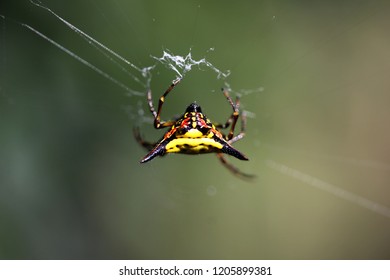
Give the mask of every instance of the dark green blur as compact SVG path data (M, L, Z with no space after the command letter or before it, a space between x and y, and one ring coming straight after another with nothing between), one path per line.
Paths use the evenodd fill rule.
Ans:
M46 5L71 23L138 66L143 67L156 63L150 56L160 56L165 48L178 55L186 55L191 48L194 59L205 57L219 69L233 72L227 80L234 91L262 89L241 96L242 109L250 111L246 138L233 145L251 159L246 163L230 157L229 161L245 172L257 175L252 182L243 181L229 173L214 155L191 156L170 155L142 165L138 162L146 153L133 139L132 128L139 125L143 135L150 141L158 140L165 131L156 131L137 111L144 110L144 116L150 118L145 96L127 96L125 90L101 76L20 24L25 23L69 49L133 90L145 92L143 88L53 16L27 1L5 1L1 2L0 36L0 259L390 259L390 217L368 209L272 168L271 162L284 165L363 198L390 208L390 78L390 22L388 1L170 1L43 1ZM163 120L182 113L188 104L196 100L210 119L223 123L232 111L219 89L225 84L209 69L191 71L167 99L163 112ZM153 73L151 85L156 100L176 75L160 65Z

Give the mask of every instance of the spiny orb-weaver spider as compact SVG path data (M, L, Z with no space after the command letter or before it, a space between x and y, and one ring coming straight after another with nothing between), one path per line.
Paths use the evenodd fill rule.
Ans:
M226 89L222 89L224 95L234 111L224 124L217 123L213 123L203 114L200 106L195 103L190 104L182 116L176 119L169 121L161 121L160 117L162 108L166 97L181 80L176 78L160 98L157 111L154 109L151 90L149 89L147 93L147 99L150 110L154 117L154 128L159 129L170 127L160 141L156 143L147 142L142 139L138 128L134 128L134 135L139 144L146 148L149 152L145 157L141 159L140 163L144 163L153 159L157 156L163 156L168 153L198 154L209 153L216 153L222 164L230 170L233 174L244 177L252 177L253 175L242 173L239 169L227 162L223 155L224 153L235 157L241 160L249 160L246 156L230 145L243 138L245 134L246 120L246 116L244 111L241 116L241 130L239 134L234 137L234 130L238 119L240 115L239 108L239 99L237 96L235 104ZM230 132L226 135L218 130L230 127Z

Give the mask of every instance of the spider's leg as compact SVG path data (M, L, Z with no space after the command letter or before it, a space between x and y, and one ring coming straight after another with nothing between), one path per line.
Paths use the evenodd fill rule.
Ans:
M179 83L181 79L175 79L169 87L160 98L158 106L157 111L155 110L152 99L152 94L150 88L147 93L147 97L148 103L150 110L154 117L154 126L157 130L158 129L166 127L171 126L176 122L174 121L161 121L161 113L162 107L165 101L165 98L174 87Z
M239 134L232 138L233 139L228 140L228 143L231 144L241 139L245 136L246 124L246 114L244 110L241 115L241 130Z
M234 117L236 107L238 110L239 106L239 97L236 97L236 103L234 104L227 92L225 94L224 92L225 98L227 93L227 98L229 102L232 106L233 103L232 109L233 107L233 113L232 113L224 124L218 123L214 123L214 125L216 128L225 129L229 127L232 122ZM225 90L223 89L222 89L223 91Z
M231 115L228 119L224 124L218 123L213 123L215 127L220 129L224 129L228 127L229 127L233 120L233 114L231 114Z
M137 142L149 151L150 151L159 143L152 143L144 140L141 136L140 131L138 127L137 127L133 129L134 136Z
M216 154L219 159L224 166L231 172L235 175L244 179L250 179L255 177L255 175L251 174L247 174L242 172L236 167L230 163L226 160L222 153L218 153Z
M233 111L232 115L231 116L225 124L225 127L228 127L230 123L231 125L231 127L229 132L227 136L226 135L226 140L230 140L233 138L235 126L237 122L239 115L239 98L237 95L236 99L236 103L234 103L227 90L223 88L223 93L226 98L232 107ZM222 128L224 128L224 126L219 126Z

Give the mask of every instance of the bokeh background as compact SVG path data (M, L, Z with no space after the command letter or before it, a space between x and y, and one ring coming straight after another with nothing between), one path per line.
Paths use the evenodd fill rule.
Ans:
M182 112L190 102L197 101L210 119L223 122L232 110L218 90L227 82L234 91L242 94L242 108L249 112L246 138L234 145L251 159L248 163L228 158L244 172L257 175L251 183L230 175L214 155L191 156L170 155L140 166L139 159L147 153L134 141L132 128L139 125L146 139L157 140L163 132L152 129L145 96L131 95L118 85L103 77L21 24L27 24L67 48L135 91L146 92L144 87L122 72L108 59L49 13L25 0L1 2L0 61L0 259L348 259L390 259L390 132L389 128L390 112L390 22L388 1L124 1L44 1L46 5L71 23L141 68L155 64L151 86L156 99L175 77L175 73L157 63L151 56L161 56L165 48L177 55L191 54L197 59L205 57L219 69L232 71L226 82L217 78L214 72L204 68L192 70L167 100L163 112L164 120Z

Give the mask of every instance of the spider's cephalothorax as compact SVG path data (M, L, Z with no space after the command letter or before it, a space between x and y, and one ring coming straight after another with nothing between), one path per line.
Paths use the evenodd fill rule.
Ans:
M168 127L170 128L159 142L155 143L151 143L144 141L141 137L138 129L135 130L135 137L139 143L150 151L141 161L141 163L147 162L158 156L162 156L168 153L199 154L206 153L216 153L223 164L236 175L251 176L240 172L238 169L230 164L224 159L223 154L228 154L242 160L249 160L246 156L234 148L231 144L239 140L244 136L245 123L246 119L244 113L242 117L241 131L237 136L233 137L235 125L239 116L239 98L234 104L226 90L222 90L225 96L233 108L233 112L225 124L217 124L213 123L203 114L200 106L195 103L190 104L182 116L175 120L164 122L160 120L161 109L167 95L180 81L180 79L174 81L171 85L160 98L157 113L154 108L150 89L148 92L148 103L151 111L154 117L154 126L158 129ZM226 128L232 125L228 135L224 135L218 128Z

